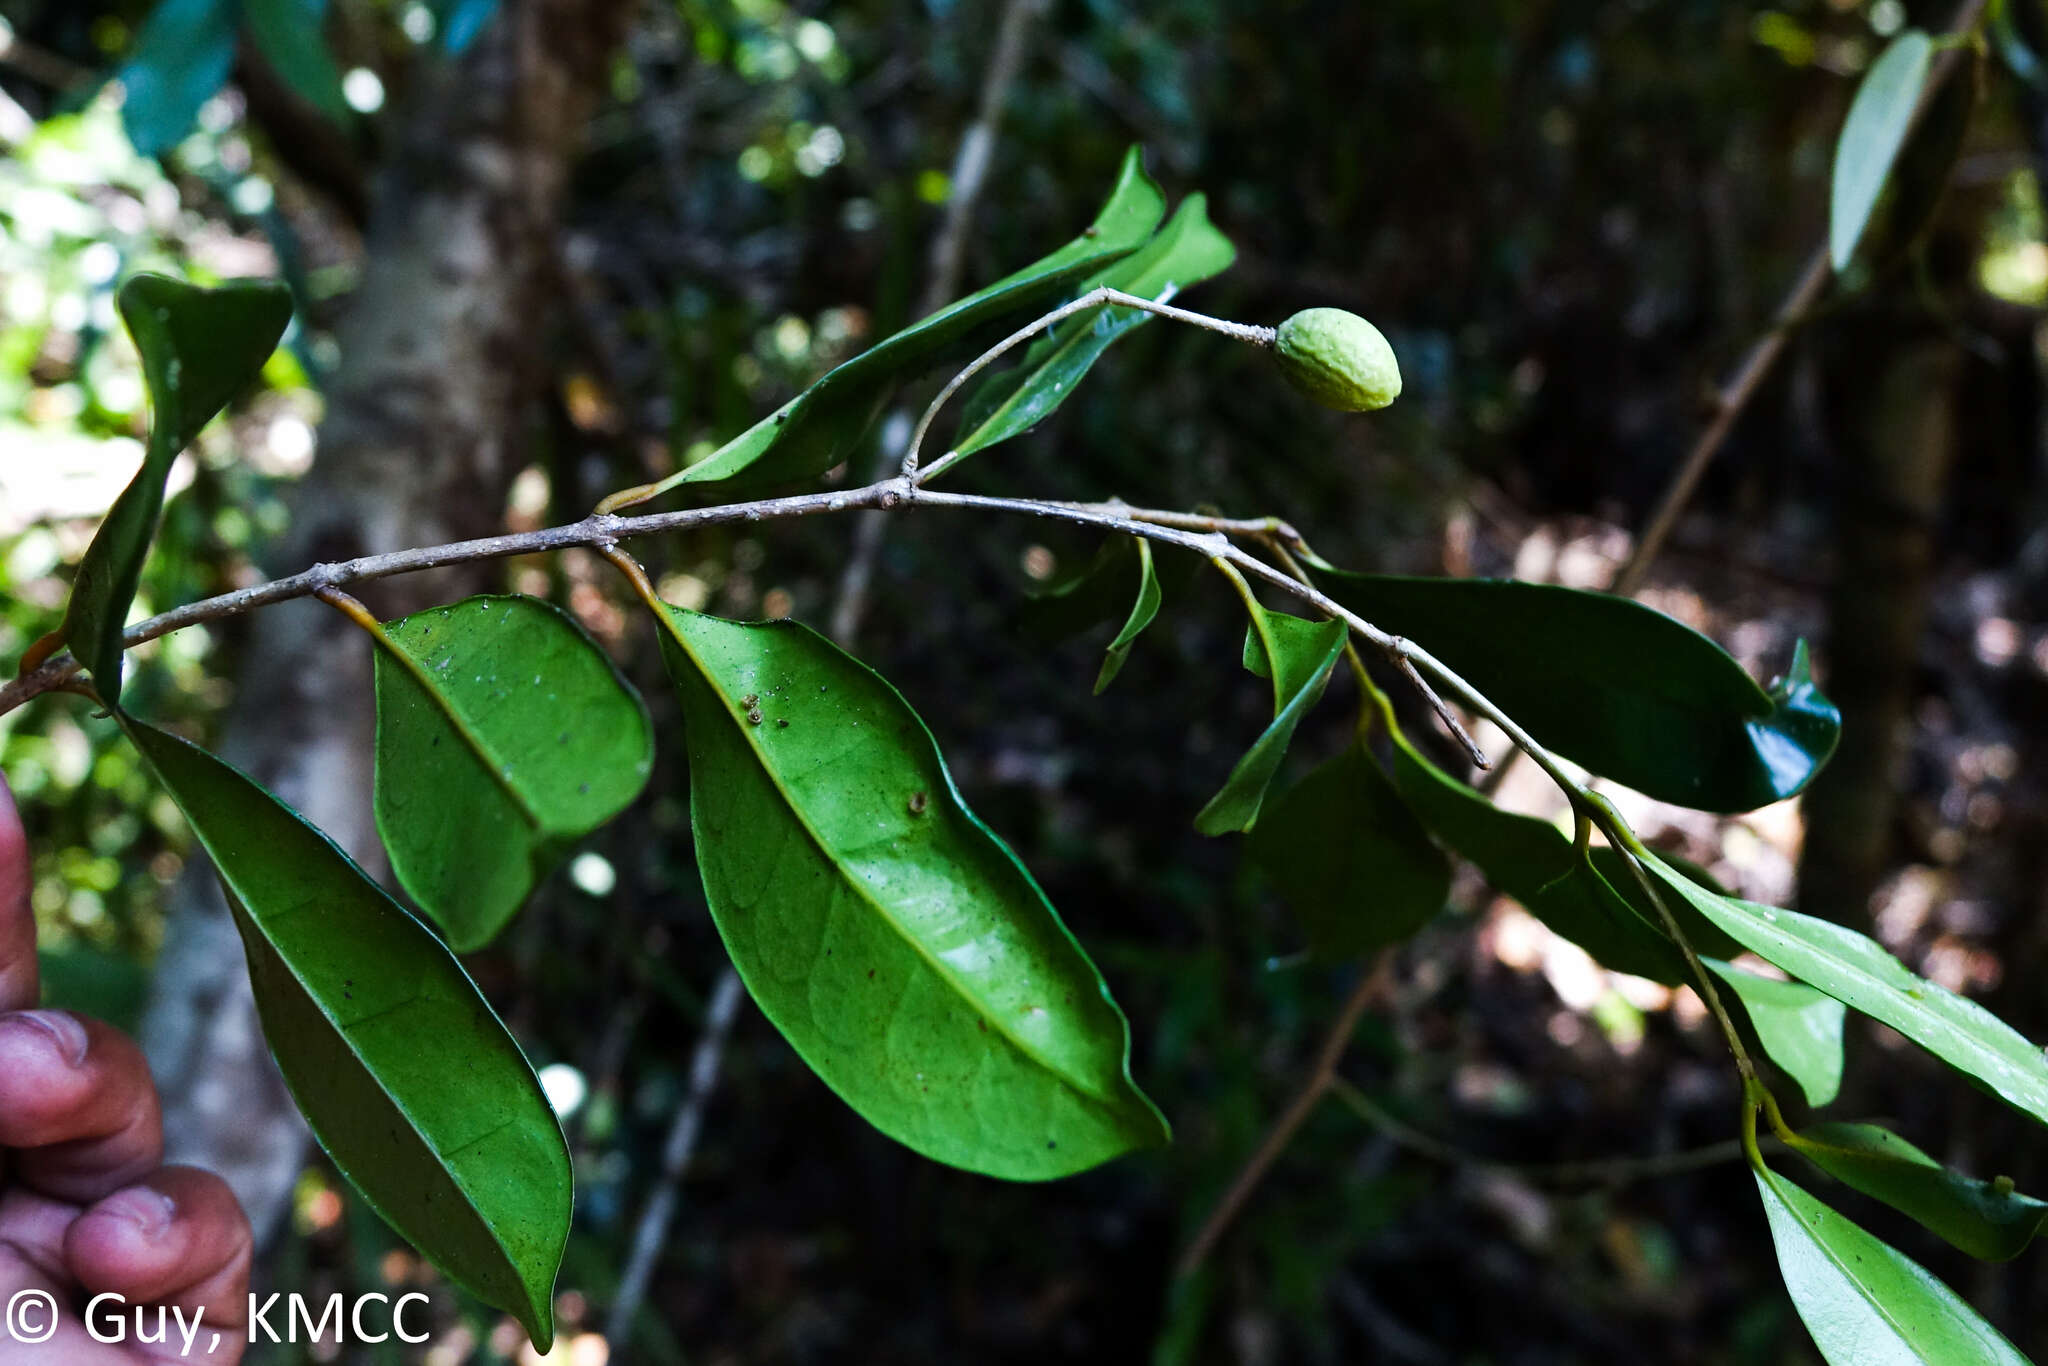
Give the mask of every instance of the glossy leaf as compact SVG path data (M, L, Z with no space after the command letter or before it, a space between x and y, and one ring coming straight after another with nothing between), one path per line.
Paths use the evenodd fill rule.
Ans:
M151 406L151 427L142 466L109 510L79 566L62 631L108 704L118 701L121 683L121 634L162 509L164 486L175 457L222 407L258 373L292 316L290 294L275 282L238 282L211 290L159 275L141 274L126 281L118 293L118 306L139 350Z
M1578 945L1608 969L1675 985L1690 980L1682 955L1664 933L1653 908L1637 904L1640 893L1612 850L1594 848L1590 865L1578 858L1571 839L1549 822L1499 808L1475 790L1449 776L1421 755L1396 727L1392 778L1413 812L1440 843L1472 862L1496 889L1519 902L1553 932ZM1699 951L1724 956L1740 952L1736 944L1681 902L1671 907Z
M1701 913L1747 949L1795 977L1903 1033L2017 1107L2048 1123L2048 1062L2042 1052L1988 1010L1911 972L1873 940L1833 922L1712 893L1653 859L1649 868Z
M1143 169L1139 148L1128 152L1118 183L1092 226L1067 245L1019 271L943 309L835 368L802 394L704 460L663 481L661 488L744 479L752 484L813 478L849 456L899 381L921 374L970 334L1000 317L1051 307L1083 278L1148 241L1164 213L1164 195Z
M142 23L117 75L123 86L121 116L131 144L145 157L159 156L183 138L192 127L201 106L224 86L233 64L237 45L235 0L158 0Z
M1245 652L1247 668L1272 682L1274 719L1235 766L1221 790L1199 811L1194 825L1199 832L1211 836L1254 828L1265 795L1283 760L1295 729L1319 697L1345 643L1347 631L1341 620L1312 621L1253 605Z
M1797 648L1789 673L1766 693L1719 645L1674 619L1622 597L1517 581L1369 576L1339 573L1326 576L1329 593L1383 629L1413 639L1491 698L1546 746L1596 773L1664 801L1701 810L1735 812L1765 805L1800 792L1832 752L1841 730L1839 713L1812 683L1805 647Z
M118 712L121 725L185 815L221 877L241 933L265 1036L304 1116L328 1154L374 1210L454 1280L484 1301L517 1316L544 1351L552 1339L552 1290L572 1215L570 1156L552 1109L516 1043L441 941L373 883L321 833L252 781L198 747Z
M1837 142L1832 173L1829 234L1831 262L1837 271L1845 269L1851 261L1902 146L1932 63L1933 43L1926 33L1915 28L1901 31L1866 72L1857 89Z
M1354 958L1405 940L1442 910L1449 893L1450 867L1373 754L1356 742L1273 800L1247 840L1247 853L1276 884L1305 928L1312 951L1326 959Z
M661 612L663 654L684 702L696 851L712 916L752 997L819 1076L876 1128L933 1159L1005 1179L1044 1180L1071 1174L1167 1138L1165 1122L1128 1075L1129 1028L1097 971L1012 852L967 809L923 724L888 683L811 631L791 622L741 624L669 607Z
M623 810L643 789L653 762L653 733L644 706L601 649L570 617L538 598L482 595L387 623L375 658L378 729L374 812L395 875L459 953L481 948L499 932L573 843Z
M1111 344L1154 316L1138 309L1102 307L1071 317L1030 347L1018 367L994 375L972 392L963 409L962 429L952 448L967 455L1026 432L1057 409ZM1190 194L1164 228L1146 245L1087 280L1075 294L1106 286L1147 299L1164 300L1227 269L1236 256L1233 244L1207 219L1205 196Z
M1833 1366L2026 1366L2026 1358L1949 1288L1916 1263L1775 1173L1758 1169L1756 1177L1778 1255L1780 1269L1795 1306L1826 1361Z
M1162 602L1162 597L1150 542L1142 538L1134 538L1139 578L1137 593L1129 614L1119 632L1107 648L1093 691L1099 696L1107 688L1121 670L1137 638L1155 619Z
M1846 1184L1901 1211L1964 1252L1987 1261L2006 1261L2018 1255L2037 1234L2048 1217L2048 1203L2018 1193L2009 1179L1980 1181L1946 1169L1905 1139L1875 1124L1831 1123L1811 1127L1788 1140L1792 1149Z
M243 21L251 38L279 77L297 95L337 123L347 125L353 114L342 93L341 77L331 55L323 30L328 0L241 0Z
M1843 1034L1847 1010L1842 1003L1806 984L1763 977L1719 959L1708 958L1703 961L1730 990L1745 1011L1765 1055L1799 1086L1808 1105L1818 1108L1832 1102L1839 1092L1844 1064Z

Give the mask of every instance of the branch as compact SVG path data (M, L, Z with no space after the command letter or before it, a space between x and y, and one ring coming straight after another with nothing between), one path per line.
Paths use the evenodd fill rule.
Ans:
M695 1148L707 1104L715 1088L724 1047L744 996L738 974L728 965L717 980L691 1061L689 1092L676 1114L664 1146L661 1176L638 1221L629 1257L607 1318L605 1336L623 1358L631 1331L663 1249L678 1201L679 1186Z
M1365 1010L1386 987L1391 974L1394 950L1385 950L1371 971L1362 975L1341 1006L1338 1016L1320 1043L1312 1069L1193 1237L1177 1265L1177 1276L1186 1277L1198 1269L1263 1180L1273 1164L1327 1092L1339 1080L1336 1069Z
M1755 340L1717 396L1714 415L1686 455L1656 505L1632 554L1617 573L1608 591L1633 597L1704 475L1782 355L1796 326L1807 316L1832 277L1827 246L1818 247L1775 313L1769 330ZM1925 83L1908 127L1908 139L1960 63L1966 51L1960 46L1945 49ZM1958 36L1973 30L1981 19L1987 0L1964 0L1948 27L1946 36Z

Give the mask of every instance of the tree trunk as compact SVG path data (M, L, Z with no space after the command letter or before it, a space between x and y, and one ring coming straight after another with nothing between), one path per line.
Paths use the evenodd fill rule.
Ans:
M1836 531L1837 565L1829 612L1827 691L1843 712L1842 738L1837 752L1805 798L1806 837L1799 872L1800 908L1849 925L1864 925L1869 901L1891 860L1893 826L1927 613L1938 520L1954 454L1961 352L1948 337L1928 335L1900 344L1879 371L1878 390L1854 395L1864 415L1845 443Z
M423 73L373 190L364 277L337 331L342 357L328 387L317 465L294 494L292 529L270 559L278 570L489 533L499 527L534 396L545 377L543 346L559 204L577 144L629 11L624 0L510 0L464 57ZM261 1240L277 1230L304 1155L304 1130L262 1043L238 940L211 869L196 864L180 884L142 1035L163 1093L168 1157L218 1170L240 1195ZM297 602L264 611L253 621L222 752L373 868L382 862L370 815L371 676L369 643L323 605ZM383 618L475 591L492 571L468 567L373 584L364 596Z

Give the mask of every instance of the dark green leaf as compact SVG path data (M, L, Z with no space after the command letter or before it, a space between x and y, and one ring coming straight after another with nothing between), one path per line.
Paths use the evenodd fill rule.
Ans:
M1986 1261L2005 1261L2017 1256L2040 1231L2048 1212L2048 1204L2015 1191L2010 1180L1979 1181L1948 1170L1902 1137L1874 1124L1831 1123L1811 1127L1788 1141L1794 1150L1846 1184L1901 1211L1964 1252Z
M341 77L328 48L323 30L328 0L241 0L243 20L254 42L281 80L300 97L337 123L346 125L353 115L343 95Z
M1147 242L1164 213L1164 195L1144 171L1139 148L1126 156L1119 181L1091 227L1067 245L1027 267L947 307L837 367L787 405L700 462L663 481L662 488L743 479L752 484L813 478L849 456L899 382L925 371L970 333L1003 316L1047 308L1094 270Z
M1903 1033L1954 1066L1976 1078L2013 1105L2048 1123L2048 1059L2033 1045L1984 1008L1916 975L1871 939L1833 922L1715 894L1652 859L1650 870L1741 945L1795 977Z
M2024 1366L2027 1360L1963 1300L1923 1268L1788 1181L1767 1170L1755 1172L1788 1292L1824 1358L1833 1366Z
M1844 1064L1843 1031L1847 1011L1842 1003L1803 983L1774 980L1742 969L1718 958L1705 958L1704 962L1731 990L1744 1009L1766 1055L1800 1087L1809 1106L1817 1108L1832 1103L1839 1091Z
M158 156L183 138L192 125L201 106L226 83L236 52L235 0L159 0L142 24L117 75L123 85L122 119L132 145L144 156Z
M1639 904L1640 891L1614 851L1602 847L1590 850L1591 865L1579 859L1571 839L1545 820L1500 809L1480 793L1450 777L1420 754L1396 727L1392 776L1409 806L1438 841L1473 863L1496 889L1518 901L1553 932L1581 947L1607 968L1673 985L1690 980L1682 955L1663 932L1654 908ZM1681 903L1671 906L1700 952L1726 955L1740 951L1735 943Z
M214 864L234 910L267 1040L302 1112L327 1153L372 1208L454 1280L481 1299L518 1317L542 1351L552 1342L552 1289L569 1229L572 1201L571 1163L558 1121L518 1046L440 940L370 881L330 840L252 781L197 747L117 711L117 718L185 815Z
M1128 582L1137 565L1137 538L1116 534L1102 542L1088 562L1070 570L1027 598L1016 611L1017 627L1036 643L1051 644L1069 639L1110 620L1125 609L1129 594Z
M972 392L963 409L962 428L953 448L966 455L1028 431L1061 405L1104 351L1122 336L1153 317L1139 309L1104 307L1074 315L1030 347L1018 367L994 375ZM1204 196L1195 193L1186 199L1170 221L1148 244L1087 280L1076 295L1104 285L1147 299L1164 300L1223 271L1235 258L1234 246L1207 219Z
M1374 756L1356 742L1339 755L1321 765L1272 802L1247 839L1247 853L1279 887L1306 930L1311 948L1324 959L1358 957L1406 939L1441 910L1448 896L1451 869Z
M1934 44L1926 33L1915 28L1901 31L1866 72L1854 96L1836 145L1831 185L1830 224L1830 258L1836 271L1844 270L1851 261L1903 143L1932 62Z
M814 633L791 622L740 624L669 607L660 613L665 659L682 695L690 760L693 830L709 908L735 964L757 1003L819 1076L875 1127L933 1159L1011 1180L1051 1180L1167 1139L1166 1123L1128 1075L1129 1029L1097 971L1016 858L964 805L925 726L885 681Z
M1717 644L1676 620L1622 597L1524 582L1333 574L1326 587L1333 596L1386 631L1411 638L1477 687L1546 746L1595 772L1663 801L1707 811L1746 811L1800 792L1832 752L1840 730L1839 713L1812 684L1805 647L1797 648L1789 674L1766 693Z
M1246 657L1254 672L1271 680L1274 699L1274 719L1234 768L1220 791L1197 813L1195 828L1207 836L1252 829L1266 793L1284 758L1295 729L1318 698L1344 646L1347 632L1341 620L1313 621L1267 610L1253 603Z
M376 820L397 877L460 953L480 948L497 934L573 842L613 817L639 794L651 769L654 743L646 710L603 652L568 615L532 596L479 596L389 622L376 659L377 725Z
M290 295L275 282L240 282L208 290L163 276L144 274L128 279L118 293L119 308L139 350L153 412L143 465L109 511L79 566L62 631L107 704L118 702L121 683L121 635L162 507L164 485L176 455L259 370L274 348L291 316Z
M1139 576L1137 594L1125 623L1107 648L1093 691L1099 696L1107 688L1121 670L1136 639L1154 620L1161 605L1162 597L1150 543L1142 538L1135 538Z

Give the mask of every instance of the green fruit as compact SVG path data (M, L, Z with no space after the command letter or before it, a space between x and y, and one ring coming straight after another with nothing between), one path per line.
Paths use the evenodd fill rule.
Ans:
M1392 348L1380 331L1365 319L1339 308L1313 308L1296 313L1279 326L1273 345L1284 376L1296 388L1321 405L1342 411L1364 411L1385 408L1399 396L1402 385L1398 364Z

